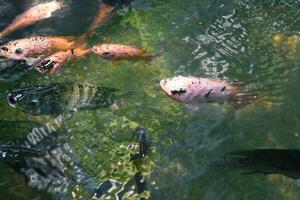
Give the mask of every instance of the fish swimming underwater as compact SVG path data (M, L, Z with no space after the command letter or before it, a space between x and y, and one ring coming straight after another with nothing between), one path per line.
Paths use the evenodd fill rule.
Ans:
M148 54L143 50L135 46L130 45L114 44L101 44L99 45L95 45L92 49L94 53L100 56L105 59L111 60L122 59L142 59L149 60L153 59L156 55Z
M30 60L39 58L41 56L46 56L58 51L62 51L74 48L77 44L74 37L54 36L34 36L29 38L19 39L15 40L7 43L1 46L0 47L0 57L4 57L8 59L19 60L25 60L30 66Z
M225 81L214 79L196 77L188 76L174 76L176 77L161 80L160 85L162 89L168 96L174 100L179 102L190 103L221 103L227 101L233 103L234 106L238 108L258 98L258 94L249 94L239 93L237 88Z
M34 66L35 69L41 73L48 75L51 75L55 73L64 65L69 61L74 61L72 60L84 58L87 54L91 53L91 51L90 49L82 48L78 47L80 48L76 48L64 51L60 51L53 54L49 56L42 59L39 63Z
M65 143L60 145L56 145L49 149L36 149L24 147L21 145L8 145L0 144L0 153L2 156L0 162L6 164L17 172L23 174L28 185L33 188L49 193L59 195L57 194L63 195L61 194L67 195L67 189L73 188L77 185L84 181L86 182L90 181L85 177L85 171L80 167L78 159L75 158L76 155L74 149L67 143Z
M102 0L98 6L99 10L92 22L87 31L90 36L94 34L95 34L97 28L105 22L106 22L113 12L114 11L118 10L119 8L128 6L132 1L133 0L121 0L123 1L115 0Z
M96 16L88 29L88 33L89 31L92 35L98 27L109 18L110 15L114 9L114 7L110 5L106 4L101 1L99 5L99 11L97 15Z
M38 21L51 17L53 12L54 12L62 8L62 4L56 1L50 1L52 2L42 3L37 5L27 10L23 13L17 16L11 24L5 29L1 32L0 33L0 40L4 37L17 30L33 24L37 22Z
M272 174L281 174L291 178L297 180L297 184L300 186L300 149L254 149L252 150L237 150L224 155L214 158L210 161L210 165L213 169L228 170L242 170L243 174L254 174L259 173L267 175Z
M138 152L137 152L131 156L130 160L135 163L136 167L139 170L135 174L133 178L130 179L127 183L123 184L121 190L116 193L116 199L123 199L129 194L134 194L133 192L135 189L138 194L141 194L149 190L148 186L150 177L144 175L140 169L143 161L144 163L144 159L148 154L151 147L151 143L150 134L148 130L141 126L135 127L133 138L138 144ZM101 196L103 200L104 199L108 198L111 190L116 190L120 184L113 180L107 180L99 184L96 188L92 199L99 199ZM140 200L143 200L147 198L141 197ZM134 184L137 187L133 187ZM127 196L128 197L131 195Z
M118 101L124 94L118 89L106 87L98 87L85 84L61 83L55 83L47 85L41 85L25 87L8 93L7 97L7 101L9 105L16 108L21 110L26 113L34 115L58 115L64 112L72 111L76 111L80 109L89 109L106 108L112 105Z

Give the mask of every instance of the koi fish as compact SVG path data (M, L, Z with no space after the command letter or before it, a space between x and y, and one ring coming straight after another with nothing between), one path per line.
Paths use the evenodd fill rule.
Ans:
M38 21L51 17L53 12L54 12L62 8L62 4L56 1L50 1L52 2L42 3L37 5L27 10L23 13L17 16L11 24L5 29L0 33L0 39L4 37L17 30L33 24Z
M34 36L29 38L19 39L15 40L7 43L1 46L0 47L0 57L4 57L9 59L18 60L24 60L30 65L33 63L29 62L33 59L37 59L41 56L46 56L54 52L58 51L62 51L74 48L77 44L74 37L52 36Z
M48 75L51 75L55 73L64 65L69 61L71 61L75 59L79 59L84 57L88 54L92 52L91 51L90 49L75 48L70 50L62 51L57 52L49 56L44 58L37 64L36 64L34 68L41 73Z
M258 94L249 94L239 93L237 88L225 81L214 79L196 77L188 76L174 76L176 77L161 80L160 85L162 89L168 96L174 100L179 102L190 103L221 103L227 101L231 102L237 108L246 104L253 100L257 99Z
M148 54L143 50L135 46L118 44L101 44L93 47L92 50L94 53L100 56L105 59L111 60L120 59L141 59L150 60L156 56L154 55Z

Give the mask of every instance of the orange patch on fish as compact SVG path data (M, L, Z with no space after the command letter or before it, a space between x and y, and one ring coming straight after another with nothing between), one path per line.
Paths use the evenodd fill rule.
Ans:
M69 61L72 61L76 59L80 59L84 57L88 54L91 53L91 50L86 48L80 47L77 48L64 51L60 51L53 54L47 57L46 57L37 64L34 68L41 73L48 75L51 75L55 73L64 65Z
M100 2L99 7L99 11L97 15L96 16L88 29L89 33L90 31L92 35L98 27L104 22L106 21L112 12L114 8L113 6L107 5L102 2Z
M101 44L93 47L92 50L94 53L100 56L105 59L111 60L120 59L151 59L156 56L155 55L147 54L144 50L139 48L135 46L130 45L114 44Z
M44 36L46 37L38 36L34 36L28 38L20 39L9 42L1 46L0 47L0 56L3 57L10 59L19 60L26 60L32 58L36 58L40 56L45 56L49 55L54 52L58 51L62 51L73 48L78 44L74 41L75 37L51 36Z
M23 28L30 25L35 23L38 21L51 17L53 12L62 8L62 4L56 1L50 1L52 2L42 3L37 5L31 8L30 8L23 13L17 16L11 24L5 29L0 33L0 39L21 28Z

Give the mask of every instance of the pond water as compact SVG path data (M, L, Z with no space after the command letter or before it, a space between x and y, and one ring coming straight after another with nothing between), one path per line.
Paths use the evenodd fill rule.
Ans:
M112 180L131 188L134 174L139 170L144 174L148 184L148 192L143 194L151 199L203 199L207 200L226 199L300 199L300 189L292 179L279 175L266 175L257 174L245 176L234 172L222 173L207 169L207 162L212 156L219 155L238 149L271 148L300 148L300 108L298 104L300 99L300 73L298 56L300 52L300 2L279 0L188 0L134 0L129 7L118 10L104 26L98 27L97 34L87 40L90 46L105 42L136 45L159 55L153 61L111 61L102 59L95 55L89 56L85 59L67 64L54 76L46 77L33 70L27 70L24 64L15 64L8 70L0 71L0 104L1 142L27 138L33 127L47 124L55 124L56 116L36 116L25 113L8 105L5 99L7 92L24 86L43 84L71 82L118 88L126 92L130 92L118 107L83 110L62 116L60 123L62 127L59 134L51 143L62 144L58 149L65 157L63 165L66 172L64 189L57 186L38 189L33 180L29 185L23 173L5 164L0 165L0 199L91 199L94 187L106 180ZM198 110L194 110L167 97L159 87L159 80L176 75L189 75L230 80L237 80L243 83L241 90L248 92L258 92L260 96L259 100L241 109L236 110L230 104L203 104ZM65 0L66 7L54 17L15 32L4 39L1 44L17 38L22 38L34 35L80 35L85 31L97 11L98 1ZM146 158L138 166L130 160L133 129L138 125L148 128L151 137L152 148ZM32 3L30 0L18 1L0 0L0 30L4 29L16 16ZM119 187L107 196L114 199ZM137 199L139 195L135 192L126 199ZM45 138L41 138L35 143L42 143ZM38 144L35 148L44 148Z

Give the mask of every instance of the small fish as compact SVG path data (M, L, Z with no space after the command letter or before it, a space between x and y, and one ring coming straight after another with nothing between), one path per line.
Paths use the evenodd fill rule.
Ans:
M27 10L23 13L17 16L11 24L5 29L0 33L0 40L4 37L17 30L33 24L44 19L51 17L53 12L54 12L62 8L62 4L56 1L50 1L52 2L42 3L37 5Z
M297 180L298 185L300 182L300 149L254 149L252 150L237 150L229 153L222 156L218 156L214 158L210 161L209 166L214 169L223 170L242 170L244 174L253 174L260 173L265 175L274 174L281 174Z
M237 88L225 81L214 79L196 77L188 76L174 76L176 77L161 80L160 85L163 91L170 97L174 100L179 102L190 103L221 103L226 101L233 102L234 106L238 108L248 103L252 100L256 100L259 94L247 94L239 93Z
M135 160L143 158L147 155L149 150L151 146L151 141L149 131L145 128L141 126L135 128L133 137L136 138L137 142L139 143L138 148L139 146L139 153L132 156L131 160Z
M143 50L135 46L118 44L99 44L101 45L97 45L92 48L93 52L98 55L105 59L111 60L122 59L142 59L149 60L153 59L156 55L148 54Z
M106 108L117 102L116 101L124 95L118 89L106 87L98 87L86 84L60 83L54 83L49 85L41 85L25 87L8 93L7 97L7 101L10 106L17 108L21 110L26 113L34 115L58 115L64 112L75 111L81 109L89 109Z
M72 49L64 51L60 51L53 54L49 56L42 59L39 63L35 65L35 69L41 73L48 75L51 75L55 73L64 65L69 61L71 61L75 59L79 59L84 57L88 54L92 52L91 51L90 49L74 48L76 49Z
M54 52L58 51L62 51L74 48L77 44L74 37L52 36L34 36L32 37L15 40L1 46L0 47L0 57L4 57L8 59L19 60L24 60L28 62L33 58L37 58L40 56L46 56Z

